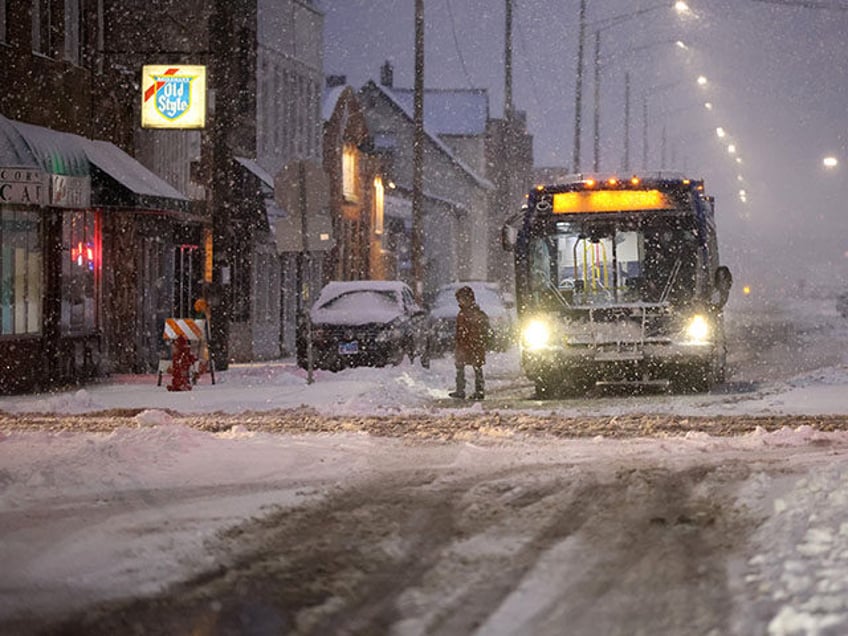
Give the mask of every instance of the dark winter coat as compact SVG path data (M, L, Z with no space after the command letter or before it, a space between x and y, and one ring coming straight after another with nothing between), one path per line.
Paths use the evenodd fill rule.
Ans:
M489 322L488 317L476 303L473 302L464 306L461 304L457 317L455 339L456 337L455 354L456 365L479 367L485 364L489 330Z

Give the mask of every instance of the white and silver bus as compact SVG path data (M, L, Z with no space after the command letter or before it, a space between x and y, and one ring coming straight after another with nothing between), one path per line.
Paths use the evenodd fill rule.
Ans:
M526 205L504 228L504 247L514 252L522 368L541 398L584 392L597 384L618 383L659 384L681 391L703 391L724 380L726 363L723 311L732 280L729 269L719 264L713 199L705 194L703 182L666 172L623 179L576 175L554 185L538 186L528 193Z

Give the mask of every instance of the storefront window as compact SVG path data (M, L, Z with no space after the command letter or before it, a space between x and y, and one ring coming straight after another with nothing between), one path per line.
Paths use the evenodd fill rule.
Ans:
M62 289L61 327L64 333L79 333L94 330L99 326L98 308L101 249L99 218L96 212L88 211L74 211L63 214Z
M27 334L38 334L41 329L42 303L42 270L41 249L39 241L39 215L33 212L3 209L0 213L0 243L2 250L0 257L0 326L2 335Z

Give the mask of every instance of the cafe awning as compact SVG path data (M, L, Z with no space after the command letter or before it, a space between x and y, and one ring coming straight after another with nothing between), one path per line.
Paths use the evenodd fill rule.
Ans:
M87 177L90 173L88 160L80 143L81 137L26 123L10 120L13 127L17 130L43 170L49 174L73 177Z
M160 177L148 169L118 147L108 142L80 138L86 156L92 167L93 199L96 205L121 206L157 210L161 209L187 211L190 203L188 198Z
M42 169L41 165L21 134L9 119L0 114L0 167L16 167Z
M148 210L187 212L191 201L175 188L115 145L105 141L92 140L82 136L0 117L0 137L0 157L21 157L21 161L33 161L50 176L51 180L51 204L58 205L52 196L52 191L60 178L64 188L71 181L90 180L90 204L99 207L123 207Z

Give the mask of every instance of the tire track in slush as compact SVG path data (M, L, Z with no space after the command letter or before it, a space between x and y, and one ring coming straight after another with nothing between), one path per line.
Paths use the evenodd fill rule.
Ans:
M680 469L634 464L614 468L562 465L479 472L475 477L411 469L350 488L318 504L279 512L226 532L214 549L219 555L220 568L175 587L157 598L101 607L64 626L89 634L243 633L247 626L265 626L275 633L314 634L432 634L505 633L567 634L725 633L731 604L726 578L726 560L752 523L734 505L730 491L749 471L743 464L705 465ZM545 597L533 599L530 610L518 600L533 589L543 589ZM538 587L551 576L558 585Z

